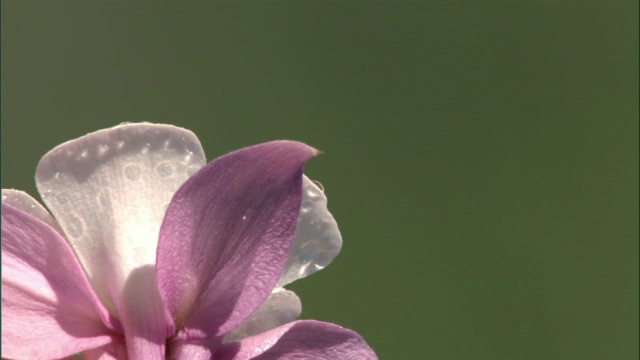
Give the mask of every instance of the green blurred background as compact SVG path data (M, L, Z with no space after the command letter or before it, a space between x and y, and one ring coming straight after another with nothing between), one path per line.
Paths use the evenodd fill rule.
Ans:
M342 253L328 269L291 286L303 298L303 317L335 322L360 332L383 359L638 359L638 1L319 1L289 0L201 2L31 1L2 1L2 186L36 193L32 174L41 155L64 141L129 120L169 123L189 128L198 135L210 159L237 148L273 139L299 139L325 152L307 166L307 174L325 184L330 206L345 237Z

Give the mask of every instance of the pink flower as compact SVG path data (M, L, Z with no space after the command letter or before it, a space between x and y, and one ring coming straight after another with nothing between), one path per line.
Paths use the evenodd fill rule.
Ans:
M377 359L375 354L358 334L337 325L314 321L294 321L302 311L298 296L282 287L327 266L341 249L341 237L334 219L327 210L324 194L302 174L305 162L319 152L299 142L277 141L245 148L224 156L206 165L203 150L193 132L172 126L143 123L117 126L59 145L42 158L35 173L38 190L53 216L24 191L2 190L2 358L23 359L59 359L81 353L85 359Z

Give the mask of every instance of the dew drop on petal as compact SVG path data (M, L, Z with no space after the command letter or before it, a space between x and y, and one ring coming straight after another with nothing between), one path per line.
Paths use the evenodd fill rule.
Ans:
M314 180L313 181L313 182L323 193L325 189L323 185L320 181Z
M56 196L56 200L57 200L59 204L63 205L68 203L69 199L68 195L65 193L60 193L60 194Z
M125 166L124 171L125 175L128 179L133 181L137 180L140 176L141 174L141 170L139 166L137 165L132 164L130 165Z
M84 225L82 219L76 215L70 215L67 221L67 224L66 229L68 233L68 235L75 238L79 237L83 234L84 230Z
M110 207L111 205L111 201L109 193L105 190L104 190L97 195L97 199L99 204L104 207Z
M98 148L98 155L99 157L103 157L108 151L110 149L108 145L99 145Z
M161 162L163 163L158 164L155 169L157 174L162 177L165 178L169 177L174 174L174 169L173 165L169 162Z

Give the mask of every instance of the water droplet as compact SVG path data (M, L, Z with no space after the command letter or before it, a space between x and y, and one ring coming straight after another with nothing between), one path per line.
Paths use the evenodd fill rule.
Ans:
M87 158L89 154L89 153L88 149L84 149L80 154L80 157L83 158Z
M174 172L174 168L173 166L170 162L166 161L168 162L163 162L157 165L155 171L156 169L157 174L162 177L170 177Z
M323 193L325 189L322 183L316 180L312 180L313 184L314 183Z
M107 153L110 148L108 145L99 145L98 148L98 156L102 157L103 156Z
M134 164L125 166L124 171L125 175L128 179L133 181L137 180L140 176L141 174L141 170L139 166L137 165L132 165Z
M75 215L70 215L67 222L66 230L69 236L76 238L80 237L83 234L84 228L82 220L77 216Z
M68 195L64 193L62 193L56 196L56 200L57 200L59 204L63 205L67 203L68 203L69 199Z
M100 205L104 207L110 207L111 205L111 200L108 192L107 191L103 191L99 193L97 197L97 200Z

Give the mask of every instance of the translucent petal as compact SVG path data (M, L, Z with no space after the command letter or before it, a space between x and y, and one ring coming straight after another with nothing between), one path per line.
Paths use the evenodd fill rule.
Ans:
M115 299L121 299L123 290L130 274L145 265L154 265L159 230L168 203L179 186L205 164L205 158L199 142L195 135L187 130L168 125L141 123L124 125L92 133L60 145L45 155L39 163L36 173L36 183L44 201L60 224L89 277L96 292L110 311L119 316Z
M24 191L9 189L2 189L2 203L10 205L13 207L25 212L44 222L62 234L64 234L58 223L48 211L36 200Z
M323 192L313 182L303 175L303 196L293 248L289 257L288 262L277 286L282 287L294 281L314 273L329 265L341 250L342 240L337 224L327 208L327 199Z
M297 319L300 315L302 310L300 298L292 291L280 289L273 292L259 308L237 328L224 337L224 343L236 341L262 333Z

